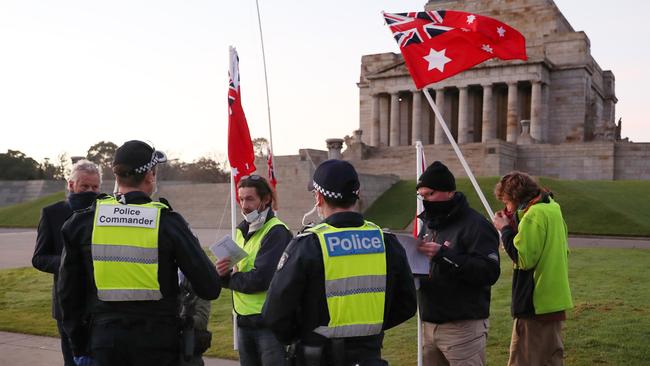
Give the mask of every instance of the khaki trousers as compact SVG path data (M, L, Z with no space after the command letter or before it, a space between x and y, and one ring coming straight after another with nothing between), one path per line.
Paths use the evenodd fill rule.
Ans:
M510 366L552 366L564 364L564 352L561 332L564 321L558 321L544 322L532 319L515 318L514 321L510 349L510 354L508 364Z
M472 366L476 365L481 366L486 364L485 350L489 323L488 319L482 319L478 320L468 320L439 324L423 322L423 366L450 366L461 365Z

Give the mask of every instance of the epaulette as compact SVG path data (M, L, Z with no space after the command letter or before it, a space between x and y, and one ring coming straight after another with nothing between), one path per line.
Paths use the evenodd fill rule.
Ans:
M169 211L173 211L173 209L169 202L166 198L162 197L160 197L159 200L160 203L162 203L167 206L167 207Z
M312 235L315 235L315 233L310 231L305 231L298 233L295 238L300 238Z

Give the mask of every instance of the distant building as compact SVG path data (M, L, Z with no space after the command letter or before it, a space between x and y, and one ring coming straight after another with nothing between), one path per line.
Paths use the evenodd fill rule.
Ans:
M425 5L426 10L448 9L465 11L493 17L518 29L526 37L528 61L490 60L460 74L437 83L431 91L454 136L468 156L472 168L479 175L501 175L513 169L528 171L532 174L574 179L650 179L650 173L647 161L650 156L649 144L633 144L620 139L620 128L615 121L616 94L614 73L602 69L590 53L590 41L585 32L574 30L552 0L525 0L497 1L493 0L453 1L432 0ZM344 152L344 158L355 160L369 173L389 171L411 179L413 167L407 161L414 160L407 151L420 139L430 154L455 160L448 142L421 92L415 88L400 53L384 53L362 56L359 84L360 102L359 130L353 138L348 138L348 151ZM455 169L455 173L462 174L462 169Z

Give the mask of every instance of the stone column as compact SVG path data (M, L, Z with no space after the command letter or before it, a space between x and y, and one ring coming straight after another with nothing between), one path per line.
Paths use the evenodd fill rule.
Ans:
M497 138L497 129L496 122L494 116L494 103L492 95L492 84L485 84L487 85L482 85L483 89L482 123L482 137L481 141L485 143L489 140Z
M518 95L517 82L510 82L507 84L508 88L507 111L507 123L506 140L512 143L516 143L519 134L518 129Z
M422 142L422 133L423 129L422 124L422 93L418 90L414 90L412 93L412 144L415 145L418 140Z
M343 144L344 140L339 138L329 138L331 139L326 139L326 143L328 150L328 159L341 159L342 155L341 151L342 151Z
M539 142L543 142L542 109L542 84L540 80L536 80L532 82L531 103L531 113L530 134L532 138Z
M372 97L372 118L371 141L370 145L375 146L379 146L380 142L380 100L379 95L375 94Z
M471 137L469 132L470 130L468 98L468 86L458 86L459 90L458 131L458 142L462 144L463 143L468 143L472 142Z
M441 126L440 122L436 116L435 121L434 144L444 144L448 142L447 138ZM445 100L444 89L436 89L436 98L435 102L443 118L445 117Z
M389 146L399 146L400 142L400 138L399 109L399 96L397 92L393 92L395 93L391 93L390 126L390 131Z
M389 136L389 103L387 98L385 94L379 95L380 113L380 145L384 146L388 146Z

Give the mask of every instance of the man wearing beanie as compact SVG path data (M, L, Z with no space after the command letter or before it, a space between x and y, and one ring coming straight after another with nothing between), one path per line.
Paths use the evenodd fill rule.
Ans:
M281 258L267 295L267 300L262 313L264 320L282 343L295 345L295 365L386 365L381 359L383 331L404 322L416 313L416 297L414 284L405 252L393 234L383 232L374 224L365 220L355 209L359 194L360 184L356 171L350 163L340 160L328 160L319 165L314 174L312 183L317 210L323 221L299 235L290 242Z
M220 295L221 286L216 270L181 215L173 211L167 201L155 202L150 197L156 189L156 165L166 161L165 155L142 141L131 140L117 149L112 163L118 190L113 196L99 195L91 207L76 212L62 227L62 236L64 245L58 284L58 292L64 328L69 337L77 365L112 365L176 365L179 357L179 285L178 272L179 268L191 283L196 294L205 299L215 299Z
M437 161L428 167L418 180L416 188L418 196L423 202L424 210L419 216L425 223L425 230L421 230L419 250L431 259L429 276L421 279L419 291L419 305L424 333L424 345L423 360L425 365L486 365L485 349L489 324L489 314L491 287L497 280L500 274L498 246L500 237L489 221L469 206L464 194L456 191L455 178L445 165Z

